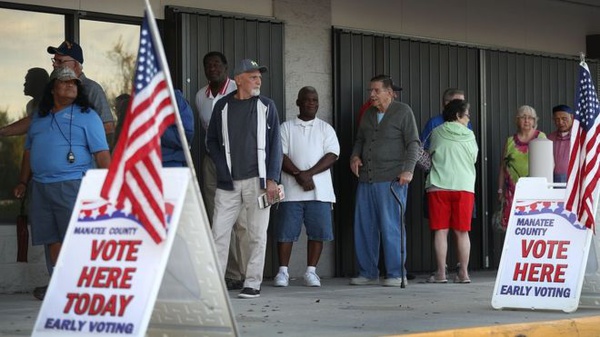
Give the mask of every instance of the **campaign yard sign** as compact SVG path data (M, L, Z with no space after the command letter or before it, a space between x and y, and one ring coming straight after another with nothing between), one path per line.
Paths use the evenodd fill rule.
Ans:
M106 176L107 170L89 170L83 179L68 229L54 273L34 327L33 336L107 336L116 335L141 336L150 335L171 336L193 331L198 332L209 331L203 335L237 336L227 294L219 274L205 214L200 213L202 201L195 197L189 169L184 168L163 169L164 193L168 225L166 239L157 244L128 210L119 210L100 197L100 189Z
M565 189L552 189L545 178L521 178L517 184L512 208L492 299L492 307L497 308L550 309L571 312L577 310L592 234L592 230L579 223L575 214L564 209Z

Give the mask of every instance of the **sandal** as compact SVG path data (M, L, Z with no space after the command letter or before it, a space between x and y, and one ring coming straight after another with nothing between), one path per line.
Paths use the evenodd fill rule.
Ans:
M436 274L434 272L426 281L426 283L447 283L448 281L448 280L444 278L445 279L440 279L436 278Z
M454 279L454 283L467 284L471 283L471 281L467 275L465 278L459 278L461 277L457 274Z

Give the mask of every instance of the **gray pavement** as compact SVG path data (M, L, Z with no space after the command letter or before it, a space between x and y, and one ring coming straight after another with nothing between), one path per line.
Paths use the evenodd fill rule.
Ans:
M301 279L292 279L288 288L277 288L272 286L272 280L265 280L259 299L237 299L237 291L230 291L231 301L241 336L330 336L379 336L405 334L472 327L494 327L514 323L528 323L535 325L541 322L571 320L583 317L597 317L600 322L600 308L579 308L576 312L568 314L561 311L494 309L490 305L495 279L495 271L471 272L472 284L428 284L424 282L426 275L419 275L416 280L411 280L405 289L376 286L350 286L347 279L322 279L322 288L303 287ZM29 294L0 295L0 336L30 336L41 303ZM600 336L600 323L597 332L585 336Z

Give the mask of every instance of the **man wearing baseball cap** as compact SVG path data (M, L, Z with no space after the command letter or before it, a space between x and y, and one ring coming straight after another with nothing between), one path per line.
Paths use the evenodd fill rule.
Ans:
M569 157L571 132L573 121L573 111L568 105L558 105L552 108L553 119L556 127L555 131L548 135L548 138L553 142L554 168L554 182L566 182L567 180Z
M278 183L280 179L283 157L278 114L273 100L260 95L262 76L268 69L249 59L244 59L235 67L234 74L237 90L220 99L214 107L207 132L207 146L209 153L215 164L217 176L217 188L215 194L215 206L212 229L221 270L221 276L224 277L228 259L231 231L242 208L246 210L247 228L246 251L248 255L245 264L246 275L242 291L238 296L242 298L259 298L263 276L270 211L269 207L259 207L259 197L265 192L270 205L278 198Z
M57 47L51 46L47 47L47 53L55 55L51 60L54 69L65 67L71 69L77 75L83 86L88 99L91 103L94 109L100 116L103 123L108 143L112 146L115 127L114 119L105 93L101 86L96 82L86 77L82 70L82 66L84 59L81 47L76 43L69 41L64 41ZM31 122L30 115L16 122L0 129L0 136L8 136L21 135L26 133Z

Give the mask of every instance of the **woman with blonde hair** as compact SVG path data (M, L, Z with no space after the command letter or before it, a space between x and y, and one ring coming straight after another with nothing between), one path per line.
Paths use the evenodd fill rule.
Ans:
M529 173L528 164L528 147L531 140L538 138L546 138L545 134L537 129L538 119L535 109L527 105L523 105L516 111L515 122L517 129L516 133L507 139L501 159L498 181L498 197L502 204L502 226L505 230L506 228L513 201L516 184L520 177L527 177Z

